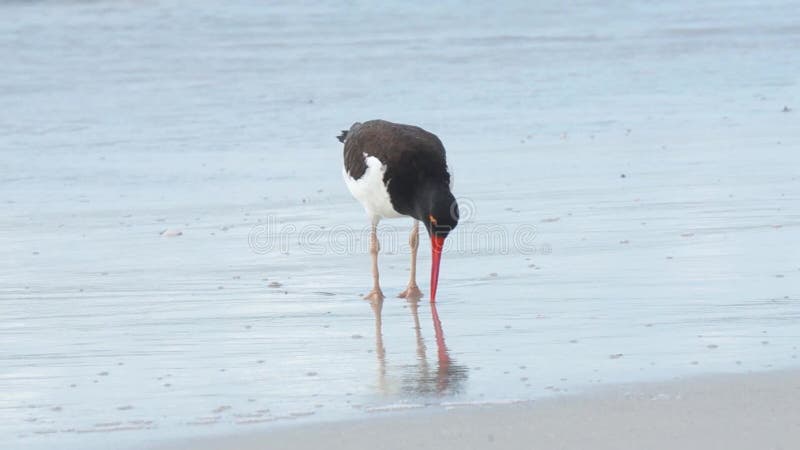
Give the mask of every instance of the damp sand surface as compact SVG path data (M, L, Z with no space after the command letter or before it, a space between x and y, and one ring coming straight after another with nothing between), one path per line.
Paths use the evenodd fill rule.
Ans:
M154 450L220 450L234 448L241 450L343 448L356 450L379 448L390 449L480 449L484 448L527 449L663 449L705 450L711 448L741 449L768 448L792 448L800 438L800 411L797 407L800 385L797 370L744 375L708 376L668 382L610 386L579 396L564 396L533 402L525 402L509 405L473 405L469 407L453 406L417 414L395 414L364 420L298 427L289 427L268 433L244 433L229 436L167 443L150 448Z
M0 50L5 68L0 86L0 249L0 448L100 449L200 436L214 436L358 419L395 411L419 414L449 405L511 403L586 392L609 384L651 382L698 375L756 373L798 367L800 332L800 151L799 12L792 2L676 2L661 6L584 2L580 8L547 2L503 7L426 5L426 14L404 1L375 6L218 4L208 1L99 2L7 2L0 5ZM447 148L463 219L446 246L436 308L395 298L408 278L408 219L381 223L381 276L387 299L381 306L360 300L370 286L367 220L341 181L341 145L334 137L353 122L377 117L420 125L439 134ZM424 238L420 250L420 286L427 292L430 246Z

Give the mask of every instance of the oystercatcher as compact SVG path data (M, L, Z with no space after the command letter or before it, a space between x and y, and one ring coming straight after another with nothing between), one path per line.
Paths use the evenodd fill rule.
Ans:
M458 223L458 206L451 190L452 180L447 166L445 149L438 137L422 128L379 120L372 120L362 123L354 123L349 130L343 130L338 138L344 145L344 178L350 192L364 207L371 222L370 247L372 262L373 288L364 298L371 299L380 299L384 297L380 287L377 258L380 247L376 232L379 221L383 218L412 217L414 221L409 239L411 250L411 263L410 278L407 288L398 296L402 298L419 298L423 295L416 282L416 260L419 238L419 221L424 224L431 239L432 251L431 280L431 302L435 302L441 254L445 239Z

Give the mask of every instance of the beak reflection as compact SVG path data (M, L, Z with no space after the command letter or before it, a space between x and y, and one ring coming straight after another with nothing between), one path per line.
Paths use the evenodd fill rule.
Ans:
M375 353L377 357L377 388L380 393L387 395L399 393L416 396L444 396L456 394L461 391L468 377L468 368L455 362L451 357L446 342L442 323L434 303L429 303L436 345L436 353L435 358L429 355L420 321L419 309L420 299L408 299L407 304L412 316L413 323L416 360L415 364L392 365L388 363L382 327L382 318L383 300L374 300L370 302L375 318Z

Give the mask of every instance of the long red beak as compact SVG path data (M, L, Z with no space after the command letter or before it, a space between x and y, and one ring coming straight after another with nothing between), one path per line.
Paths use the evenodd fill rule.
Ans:
M440 263L443 245L444 245L445 238L434 235L431 238L432 254L431 277L431 303L435 302L438 283Z

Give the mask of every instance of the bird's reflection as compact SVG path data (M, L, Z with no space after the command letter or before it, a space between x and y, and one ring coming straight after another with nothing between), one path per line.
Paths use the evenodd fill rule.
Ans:
M432 395L451 395L459 392L463 387L468 375L468 367L458 364L451 358L449 350L445 342L445 336L435 303L431 305L431 313L436 343L436 357L435 364L429 361L419 316L419 299L408 299L407 303L413 319L416 348L416 364L398 367L400 384L391 383L388 376L386 351L383 340L382 319L383 300L374 300L370 301L375 318L375 337L377 361L377 386L379 391L385 394L389 394L396 390L417 396Z

